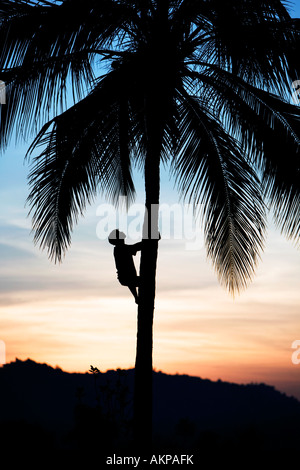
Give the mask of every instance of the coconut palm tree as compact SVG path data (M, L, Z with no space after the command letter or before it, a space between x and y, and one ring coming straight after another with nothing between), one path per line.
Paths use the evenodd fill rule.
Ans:
M298 242L300 226L299 161L300 113L298 107L290 103L290 86L299 76L299 23L291 18L281 0L117 0L78 0L44 1L6 0L0 6L1 78L7 85L7 105L1 108L1 146L6 147L15 128L19 137L36 135L30 150L32 164L29 199L36 241L56 261L61 261L70 244L74 224L99 192L116 202L121 194L132 201L136 193L132 173L134 168L142 168L145 182L145 214L140 269L134 412L135 434L140 446L151 441L152 371L152 335L158 248L158 217L161 164L166 165L175 177L180 194L193 204L200 204L207 251L222 285L232 293L245 288L253 276L258 258L263 248L267 210L272 209L276 222L287 237ZM74 99L70 105L70 89Z

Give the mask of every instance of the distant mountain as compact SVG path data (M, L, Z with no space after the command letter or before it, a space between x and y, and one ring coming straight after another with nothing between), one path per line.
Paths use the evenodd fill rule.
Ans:
M90 452L96 448L99 455L126 449L130 446L133 384L134 370L120 370L101 373L94 367L90 373L68 373L45 364L40 364L28 359L24 361L17 360L0 368L0 447L14 453L16 447L21 452L32 452L33 447L45 452L72 451ZM248 459L259 450L270 456L279 451L284 455L297 449L300 441L300 402L264 384L239 385L220 381L215 382L185 375L169 375L154 371L154 404L153 415L156 449L169 449L174 453L180 450L198 452L198 457L205 455L214 458L218 455L242 455Z

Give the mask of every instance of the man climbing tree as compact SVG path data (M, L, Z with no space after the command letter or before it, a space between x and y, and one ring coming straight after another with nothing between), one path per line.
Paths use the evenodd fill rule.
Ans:
M120 284L124 286L128 286L129 290L133 295L137 304L138 304L138 299L137 288L139 284L139 277L137 274L133 259L133 255L136 255L137 251L141 251L142 246L142 242L137 243L132 245L125 244L125 240L126 236L125 233L121 232L117 229L110 233L109 238L108 236L109 243L115 246L114 251L114 255L117 272L117 276Z

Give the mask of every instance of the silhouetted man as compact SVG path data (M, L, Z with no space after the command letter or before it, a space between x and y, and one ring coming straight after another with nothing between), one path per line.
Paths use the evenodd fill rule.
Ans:
M108 236L109 243L115 246L114 251L114 255L117 272L117 276L119 281L122 286L127 286L133 295L137 304L138 300L137 288L139 284L139 277L137 274L133 259L133 255L136 255L137 251L140 251L142 246L142 241L132 245L125 244L125 240L126 236L125 233L121 232L117 229L110 233L109 238Z

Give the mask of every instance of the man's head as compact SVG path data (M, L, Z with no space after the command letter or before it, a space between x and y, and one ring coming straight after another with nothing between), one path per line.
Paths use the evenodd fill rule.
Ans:
M113 245L117 245L124 244L124 241L126 237L126 234L122 232L121 233L118 229L114 229L109 235L108 239L109 243Z

